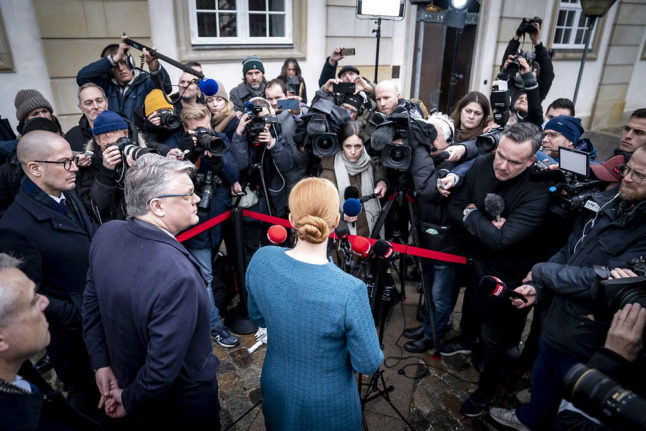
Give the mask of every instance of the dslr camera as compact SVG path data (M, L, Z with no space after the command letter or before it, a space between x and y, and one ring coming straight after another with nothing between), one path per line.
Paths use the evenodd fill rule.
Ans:
M122 159L122 164L124 167L127 165L126 161L126 157L130 157L131 159L136 160L143 155L148 153L155 152L152 148L140 147L137 143L126 137L120 137L115 144L119 149L121 153Z
M542 23L542 19L536 16L532 18L523 18L516 32L519 37L524 34L528 34L533 35L538 31L534 25L537 22L541 27Z
M532 64L535 60L535 53L531 51L526 51L520 50L512 59L512 61L508 64L506 68L502 69L497 76L497 79L507 81L514 78L519 71L521 67L519 60L520 57L524 58L531 67Z
M215 131L203 127L199 127L193 132L196 140L194 151L201 153L208 151L214 156L218 157L222 156L226 148L225 142L219 137Z
M179 116L175 114L173 110L165 109L158 112L157 117L160 118L160 125L165 126L172 130L179 128L181 125L181 120Z
M626 267L636 273L637 277L613 279L607 279L610 275L610 267L594 265L595 273L601 278L601 282L604 308L611 314L622 308L627 304L634 303L639 303L642 307L646 307L646 256L639 256L626 263Z
M269 129L272 137L276 138L278 133L281 133L277 128L279 127L277 117L269 115L265 116L260 115L263 109L262 105L255 104L249 101L246 101L244 107L244 112L248 115L252 117L251 121L245 128L248 144L257 147L263 145L259 140L259 134L265 131L266 125L270 125Z

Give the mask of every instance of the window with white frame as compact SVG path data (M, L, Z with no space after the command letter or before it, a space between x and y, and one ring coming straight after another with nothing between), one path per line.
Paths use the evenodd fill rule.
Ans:
M191 44L196 45L232 44L239 45L281 45L293 43L292 26L292 0L190 0Z
M585 37L587 32L592 30L591 39L594 37L594 29L590 29L591 20L584 15L579 0L560 0L556 22L552 46L553 48L574 50L584 50Z

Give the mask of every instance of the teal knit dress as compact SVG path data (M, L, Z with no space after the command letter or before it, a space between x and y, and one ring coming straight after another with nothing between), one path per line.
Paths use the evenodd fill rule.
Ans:
M361 426L361 408L353 370L363 374L371 374L377 371L383 359L370 309L365 283L340 270L332 263L320 265L305 263L294 259L285 253L289 249L269 246L259 249L254 255L246 272L246 285L248 292L248 309L251 319L261 327L267 327L268 333L267 351L261 377L265 423L268 430L359 430Z

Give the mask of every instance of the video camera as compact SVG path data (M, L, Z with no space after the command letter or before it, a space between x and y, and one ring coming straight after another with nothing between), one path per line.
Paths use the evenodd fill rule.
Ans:
M263 109L262 105L255 104L247 100L244 105L244 113L252 117L251 122L246 126L245 130L249 145L258 146L262 145L258 139L260 133L264 132L267 125L272 125L268 128L272 137L276 138L278 133L281 133L277 128L279 127L277 117L269 115L265 116L260 115Z
M426 144L431 146L437 136L437 132L432 124L425 122L415 106L411 102L407 101L402 104L398 105L392 113L388 115L376 111L370 116L369 123L376 127L371 137L371 143L373 150L381 152L381 163L386 167L400 171L409 171L412 160L412 150L419 144ZM393 144L393 140L402 139L403 144Z
M311 144L312 151L314 155L320 158L336 155L338 149L338 138L337 134L344 122L350 119L349 114L346 110L334 104L332 100L320 96L316 96L308 112L302 117L306 122L306 142Z
M492 90L490 96L490 102L492 110L492 114L494 122L501 127L505 127L506 124L509 118L510 100L510 95L508 89L508 84L507 80L498 79L492 82Z
M218 157L222 156L226 148L225 142L219 137L215 131L203 127L199 127L193 132L196 139L194 150L201 153L208 150L213 156Z
M550 192L558 192L559 203L559 207L567 211L578 210L584 208L593 195L604 189L606 183L600 180L590 178L589 159L589 153L563 147L559 147L559 169L562 175L562 180L557 185L550 187ZM539 169L541 165L536 165Z

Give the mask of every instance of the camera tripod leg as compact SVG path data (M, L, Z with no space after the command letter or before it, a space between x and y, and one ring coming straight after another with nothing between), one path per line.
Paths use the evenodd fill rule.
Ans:
M418 271L420 275L423 293L427 311L429 314L429 319L431 327L431 331L434 347L435 350L439 350L440 340L438 339L435 324L435 307L432 298L431 286L428 285L428 281L424 273L420 257L415 256L414 259ZM417 220L413 202L408 201L409 211L409 215L411 223L411 231L413 240L413 244L416 248L420 246Z
M366 386L366 391L361 400L361 404L362 412L364 412L367 403L377 398L381 397L389 404L392 409L400 418L409 429L415 430L393 403L390 397L389 393L394 391L394 385L387 386L383 375L384 371L380 368L376 373L371 376L370 380ZM368 430L365 414L362 418L362 425L364 430ZM362 375L359 373L359 382L360 380L359 390L361 390L362 384Z

